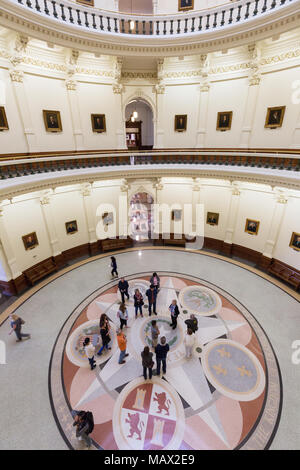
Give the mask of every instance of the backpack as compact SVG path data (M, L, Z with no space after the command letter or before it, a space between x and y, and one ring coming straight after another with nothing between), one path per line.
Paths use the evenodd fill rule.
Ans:
M89 425L88 434L92 433L92 432L94 428L94 420L92 412L88 411L86 413L86 418L87 422Z

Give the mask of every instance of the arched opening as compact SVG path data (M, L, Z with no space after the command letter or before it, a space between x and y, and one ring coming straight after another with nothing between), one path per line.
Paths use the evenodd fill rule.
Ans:
M131 235L134 240L138 242L145 242L151 238L151 234L153 230L152 205L154 202L153 197L149 193L145 192L138 192L131 197L130 204L130 213Z
M126 131L126 143L128 149L137 150L152 150L154 143L154 134L153 113L149 104L142 99L134 99L125 107Z

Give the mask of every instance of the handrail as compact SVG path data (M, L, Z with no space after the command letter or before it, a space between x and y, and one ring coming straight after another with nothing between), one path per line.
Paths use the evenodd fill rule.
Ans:
M218 6L214 9L210 9L165 16L166 15L156 15L151 19L146 15L131 15L114 12L109 13L79 4L75 5L67 0L11 0L6 3L13 3L42 17L61 22L70 26L90 31L97 31L107 35L142 36L151 36L168 38L172 37L187 36L219 30L250 21L255 18L286 7L289 4L299 0L240 0L234 3ZM133 22L133 29L130 23Z

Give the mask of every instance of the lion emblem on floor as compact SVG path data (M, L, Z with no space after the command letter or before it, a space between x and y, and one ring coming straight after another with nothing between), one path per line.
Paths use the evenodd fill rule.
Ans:
M163 409L166 413L166 415L169 415L169 411L171 403L171 401L169 398L168 400L165 392L158 393L156 392L154 397L153 400L158 402L158 413L162 413Z
M125 422L129 424L130 426L128 438L132 438L136 433L138 435L137 440L141 440L141 434L144 423L142 420L140 423L140 417L138 412L134 414L128 413Z

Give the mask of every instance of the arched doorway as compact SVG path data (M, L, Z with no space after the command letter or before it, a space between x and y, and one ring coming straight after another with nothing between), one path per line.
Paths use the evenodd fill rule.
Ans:
M153 197L149 193L145 192L138 192L131 197L130 202L130 213L131 235L134 240L138 242L145 242L150 239L153 231L153 226L154 222L152 216L152 205L154 202Z
M152 150L154 143L154 134L153 113L149 104L143 99L138 98L131 101L128 104L125 109L126 129L126 143L128 149L137 150Z

